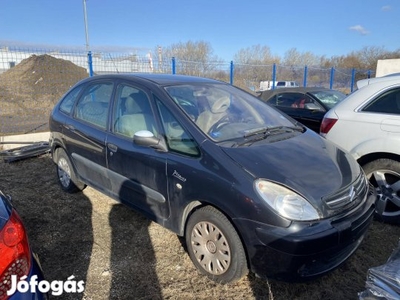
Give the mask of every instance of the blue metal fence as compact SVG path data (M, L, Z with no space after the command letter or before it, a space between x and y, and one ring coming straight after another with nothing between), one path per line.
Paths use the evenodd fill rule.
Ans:
M297 82L303 86L323 86L332 89L340 89L349 92L353 92L356 81L356 75L358 79L371 78L371 70L342 69L332 67L328 68L323 68L316 66L289 66L273 64L271 65L248 65L237 63L236 65L233 61L220 63L208 62L195 62L183 61L173 57L163 61L150 62L154 66L146 71L166 73L181 74L210 77L218 79L227 80L230 84L234 84L246 89L257 90L259 86L260 81L269 80L273 82L273 89L275 86L275 82L284 80ZM95 70L99 68L92 59L92 54L89 50L88 55L88 73L91 76L104 70ZM263 69L265 72L253 72L248 70L251 69ZM168 62L170 62L170 67L167 67ZM236 68L239 72L234 72Z
M142 72L181 74L206 77L224 81L250 91L259 91L261 81L294 81L303 86L322 86L333 89L338 89L348 93L353 91L357 80L371 77L373 72L369 70L343 69L330 67L326 68L318 66L290 66L273 64L265 65L251 65L231 62L187 61L176 58L161 58L153 59L150 53L143 55L139 55L135 53L96 53L81 51L14 49L0 46L0 136L18 133L38 132L47 130L48 116L53 105L68 89L74 83L84 77L107 73ZM46 63L46 59L38 59L51 57L55 60Z

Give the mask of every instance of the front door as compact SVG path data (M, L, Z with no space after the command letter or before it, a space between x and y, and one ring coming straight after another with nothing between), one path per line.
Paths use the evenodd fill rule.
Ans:
M106 151L109 177L113 183L112 190L113 196L128 205L143 212L150 218L160 223L169 217L169 207L167 191L166 162L167 160L167 153L159 152L152 148L136 145L133 141L133 135L140 130L147 130L152 132L157 137L159 133L159 127L156 121L156 115L148 92L142 87L125 84L121 83L116 89L115 104L113 114L113 124L111 132L107 137L106 146Z
M307 95L302 93L298 93L288 92L279 95L276 102L276 107L315 132L319 132L320 126L322 119L326 112L319 104Z

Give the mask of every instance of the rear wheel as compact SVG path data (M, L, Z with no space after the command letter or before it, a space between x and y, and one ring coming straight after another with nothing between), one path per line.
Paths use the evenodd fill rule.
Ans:
M86 185L78 181L75 174L73 167L65 151L60 148L56 150L55 155L56 169L59 182L63 190L69 193L75 193L80 191L84 189Z
M194 212L188 221L185 234L187 249L191 259L198 270L212 280L223 284L236 282L248 273L247 261L244 249L241 240L233 226L226 216L212 206L207 206L199 209Z
M390 159L378 159L364 165L363 168L370 182L375 186L378 196L376 217L384 222L400 224L400 162Z

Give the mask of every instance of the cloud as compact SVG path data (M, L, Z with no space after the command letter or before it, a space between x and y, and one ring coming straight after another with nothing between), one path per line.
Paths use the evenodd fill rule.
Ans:
M368 32L363 26L359 25L357 25L349 27L349 29L357 32L363 35L365 35L369 34L369 30Z
M383 11L389 11L393 8L391 6L387 5L385 6L384 6L380 9Z

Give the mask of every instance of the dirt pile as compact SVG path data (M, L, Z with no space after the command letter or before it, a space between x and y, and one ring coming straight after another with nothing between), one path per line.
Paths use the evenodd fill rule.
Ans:
M24 133L36 131L39 126L42 130L46 130L46 124L48 120L49 114L54 105L69 88L82 79L88 77L86 69L78 66L70 61L56 58L46 54L47 55L33 55L28 58L23 60L19 64L0 75L0 134Z
M0 74L0 104L4 107L10 106L9 104L13 103L26 108L36 108L39 106L53 104L73 85L80 80L88 76L87 71L83 68L76 65L69 61L55 58L47 54L38 56L34 55L22 61L17 65L4 73Z

